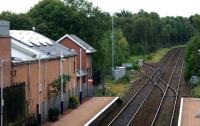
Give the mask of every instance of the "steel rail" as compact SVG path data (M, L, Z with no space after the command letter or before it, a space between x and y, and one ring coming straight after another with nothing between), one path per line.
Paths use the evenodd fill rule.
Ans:
M161 86L156 83L158 82L155 82L151 79L150 81L155 84L155 86L159 87L159 88L164 94L164 91ZM159 80L158 79L158 81L159 81Z
M130 120L129 121L127 125L128 126L129 126L139 111L146 100L146 99L141 103L143 104L140 104L139 108L137 110ZM165 66L165 68L162 72L157 81L159 81L159 80L164 72L166 68ZM169 64L169 62L168 62L166 66L170 65ZM175 53L174 55L171 57L174 57ZM163 91L163 93L164 93L164 92Z
M169 87L176 95L176 90L172 87L169 85ZM161 77L160 80L166 85L167 85L167 81L166 83Z
M163 60L165 61L162 61L162 65L161 63L157 68L152 74L141 88L136 92L126 104L120 111L111 121L108 125L108 126L112 125L119 116L126 108L131 102L140 92L148 83L157 72L158 71L162 68L160 67L163 66L166 60L170 58L174 56L174 53L173 56L170 56L172 55L168 53L167 57ZM173 51L169 52L171 53Z
M143 63L143 65L150 68L150 69L154 69L155 71L156 67L147 63Z
M177 67L179 61L182 51L181 51L176 62L175 66L171 75L167 86L162 98L158 108L155 115L153 120L151 124L151 126L153 126L156 120L161 107L163 104L163 102L164 100L168 89L172 79L175 71Z
M151 77L152 78L156 73L155 71L148 79L142 87L136 92L126 104L120 111L111 121L108 125L109 126L113 124L114 122L119 116L126 108L130 103L139 93L148 83Z
M184 62L184 60L181 68L181 73L179 78L178 87L176 92L176 96L174 105L172 114L170 124L170 126L172 126L173 122L173 120L175 112L177 102L178 98L180 85L182 77L183 70Z

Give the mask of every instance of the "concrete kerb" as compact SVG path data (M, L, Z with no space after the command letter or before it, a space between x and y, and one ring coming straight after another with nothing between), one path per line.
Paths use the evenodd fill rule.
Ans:
M98 124L105 116L111 109L112 111L112 107L113 109L117 104L118 103L122 101L118 98L120 97L117 97L114 99L107 105L99 112L92 118L86 123L85 122L84 126L94 126Z

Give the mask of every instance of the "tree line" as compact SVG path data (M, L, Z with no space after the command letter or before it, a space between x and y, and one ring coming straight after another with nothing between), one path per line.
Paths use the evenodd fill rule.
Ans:
M76 34L85 41L98 50L93 57L93 62L94 78L96 83L99 83L106 73L110 71L112 63L111 57L112 49L111 33L112 27L112 16L114 20L114 40L115 44L114 48L115 54L115 65L120 65L125 62L129 62L130 55L142 55L147 54L154 51L159 48L173 45L178 44L183 44L187 42L193 35L198 30L196 30L200 25L199 16L195 15L188 18L177 16L179 17L160 17L157 13L153 12L149 13L142 10L135 14L125 10L123 10L119 13L115 13L114 15L111 15L107 12L102 11L100 8L93 6L93 4L85 0L42 0L32 8L26 13L21 14L17 14L10 12L2 12L0 15L0 20L9 20L11 25L11 29L16 29L31 30L34 26L36 31L49 37L54 40L58 39L62 36L67 33L72 34Z
M196 15L198 14L191 16L189 19L191 23L196 30L195 34L194 35L189 41L187 44L185 51L184 61L185 61L184 73L184 77L187 82L189 82L189 81L191 77L191 76L195 76L200 77L200 15ZM198 83L199 84L200 80Z

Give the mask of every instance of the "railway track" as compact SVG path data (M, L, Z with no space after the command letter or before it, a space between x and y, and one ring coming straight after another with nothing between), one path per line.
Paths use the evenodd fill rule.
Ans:
M154 115L154 120L152 121L151 126L161 126L159 125L166 126L171 126L173 123L173 119L176 106L177 100L178 97L180 84L182 76L183 68L183 59L181 53L183 52L181 52L176 64L174 68L173 72L171 76L164 94L162 97L162 101L161 101L156 113L155 117ZM170 84L175 91L173 91L169 90L169 88Z
M145 102L145 103L141 105L141 108L139 108L137 113L135 113L127 125L141 126L150 126L154 116L155 116L157 109L158 108L161 101L162 101L162 97L161 96L165 94L165 89L168 87L173 92L174 92L173 88L168 86L168 82L167 84L164 80L160 79L159 83L156 84L161 85L162 85L162 92L157 89L153 90L149 96L147 97L149 97ZM165 71L172 73L173 73L173 70L168 69L170 65L176 66L176 63L178 60L176 56L179 55L180 49L177 53L177 55L175 53L175 57L172 58L172 62L171 62L164 68L168 68L164 71L167 72ZM165 76L167 79L170 78L168 74L162 74L161 77Z
M154 71L153 73L145 83L133 96L121 110L113 119L109 124L109 126L111 125L115 125L120 126L128 125L132 124L132 121L142 107L142 106L146 101L150 95L153 91L156 92L164 93L164 87L166 86L169 88L173 88L169 86L168 87L164 80L162 80L161 76L162 76L165 70L167 65L168 65L170 60L175 56L175 54L179 52L178 50L174 50L172 51L171 51L157 68L150 66L148 66L155 70ZM157 83L160 81L160 84Z

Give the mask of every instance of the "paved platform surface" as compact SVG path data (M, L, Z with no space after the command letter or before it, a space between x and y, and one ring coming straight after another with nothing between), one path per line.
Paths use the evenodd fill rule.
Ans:
M42 125L45 126L83 126L85 124L90 122L96 117L104 110L113 102L118 98L114 97L94 97L89 99L88 99L76 109L72 110L70 110L64 113L64 115L60 116L59 120L55 122L48 122Z
M181 100L181 104L179 113L179 117L178 126L200 126L200 118L197 118L195 117L198 111L200 111L200 98L182 98Z

